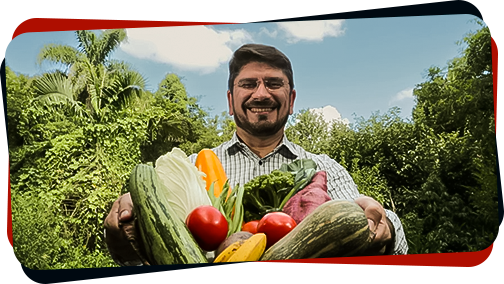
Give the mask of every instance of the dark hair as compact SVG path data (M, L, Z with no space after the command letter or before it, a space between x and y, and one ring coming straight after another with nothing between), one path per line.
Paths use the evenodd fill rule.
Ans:
M258 62L265 63L275 68L281 69L288 79L290 87L290 91L292 91L294 87L293 74L291 63L287 56L274 47L260 44L245 44L235 51L229 63L229 74L228 87L232 94L233 93L234 79L237 77L243 66L251 62Z

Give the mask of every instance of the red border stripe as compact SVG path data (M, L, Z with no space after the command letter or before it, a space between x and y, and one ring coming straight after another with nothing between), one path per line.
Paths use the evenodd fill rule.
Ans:
M495 135L497 135L497 95L499 92L499 62L498 58L499 54L499 49L495 40L491 35L490 38L492 42L492 73L493 77L494 97L494 111L495 131Z
M239 22L209 22L187 21L169 21L147 20L129 20L107 19L87 19L65 18L28 18L19 24L12 35L12 40L19 35L24 33L47 32L69 31L86 30L124 29L141 28L169 27L180 26L220 25L239 24Z
M471 252L445 253L422 254L400 255L373 256L361 257L328 258L291 260L263 261L264 262L280 262L303 263L316 263L339 264L362 264L366 265L373 264L386 265L419 266L471 267L476 266L484 262L488 258L492 251L493 245L481 251Z

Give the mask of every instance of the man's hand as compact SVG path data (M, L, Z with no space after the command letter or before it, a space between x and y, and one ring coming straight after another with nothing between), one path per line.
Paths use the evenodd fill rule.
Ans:
M371 234L372 241L369 250L370 254L380 255L386 252L387 245L393 243L394 239L395 233L394 229L391 223L387 220L385 211L381 204L372 198L367 196L363 196L356 199L355 201L364 211L366 217L367 217Z
M143 259L139 244L141 241L135 226L135 220L133 210L133 204L129 193L126 193L118 198L113 204L112 208L104 222L105 232L105 240L110 253L113 259L121 265L131 266L135 266L143 264L148 266L148 262Z

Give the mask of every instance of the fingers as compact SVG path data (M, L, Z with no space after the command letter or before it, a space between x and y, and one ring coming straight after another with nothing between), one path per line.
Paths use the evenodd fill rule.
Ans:
M368 219L369 227L372 233L373 231L375 234L379 224L383 223L385 216L385 212L382 206L378 202L371 198L366 196L363 196L356 199L355 201L364 211L365 215Z
M133 206L129 192L119 197L113 204L111 209L104 222L104 226L107 231L112 233L114 232L118 232L120 227L120 223L128 222L133 220Z
M122 237L130 242L136 242L136 230L134 222L133 204L129 192L120 197L119 201L118 216L118 224Z
M106 230L107 234L106 233L107 236L111 234L113 235L119 233L119 219L118 214L120 205L119 202L121 198L118 198L113 204L111 209L104 222L104 226Z
M119 205L118 210L118 218L119 222L128 222L132 220L133 220L133 204L131 198L130 193L126 193L120 197L118 201Z
M105 241L111 255L115 261L124 265L137 265L145 262L139 256L137 244L137 234L135 226L133 208L133 204L129 193L128 193L121 196L114 202L110 211L104 222L105 232Z
M356 199L355 201L364 211L365 215L368 219L369 226L371 237L371 244L372 250L376 252L376 254L382 254L384 251L386 246L392 239L391 230L386 219L386 214L384 208L375 200L370 197L364 196Z

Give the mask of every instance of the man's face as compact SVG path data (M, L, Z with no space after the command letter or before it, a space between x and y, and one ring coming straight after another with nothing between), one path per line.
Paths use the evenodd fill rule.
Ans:
M235 79L234 84L233 95L228 91L229 114L234 116L237 127L242 129L252 135L257 136L267 136L275 134L283 128L287 121L289 115L293 113L293 108L295 97L295 89L290 95L290 89L289 82L282 70L274 68L264 63L252 62L243 67L239 74Z

